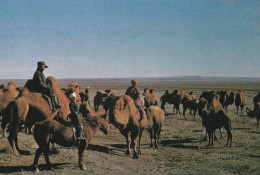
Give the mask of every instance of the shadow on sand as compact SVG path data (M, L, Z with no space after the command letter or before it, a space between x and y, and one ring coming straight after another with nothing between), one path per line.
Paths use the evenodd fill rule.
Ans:
M197 149L199 148L199 144L198 146L192 145L185 145L185 143L196 143L200 142L196 139L188 138L184 139L178 140L163 140L159 143L163 146L167 146L177 148L192 149Z
M109 148L108 148L105 146L96 145L92 144L89 144L87 148L87 150L97 151L100 152L104 153L109 154L110 152Z
M0 166L0 173L15 173L16 171L16 173L20 172L18 173L29 171L33 172L34 170L35 169L31 166ZM52 163L52 168L59 168L59 166L65 165L70 163L54 163L53 165ZM45 165L43 164L44 165L39 165L39 167L40 171L47 170Z

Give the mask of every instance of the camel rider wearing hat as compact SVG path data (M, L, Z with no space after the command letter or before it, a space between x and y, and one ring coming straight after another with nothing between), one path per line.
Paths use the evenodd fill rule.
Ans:
M46 69L44 68L48 68L44 61L38 61L37 66L38 66L36 71L35 72L33 76L33 81L34 87L36 91L44 94L50 97L52 103L53 111L57 111L55 110L62 107L62 105L60 105L54 91L51 86L48 85L46 81L45 74L44 76L43 71Z
M131 82L132 86L128 87L128 88L125 93L125 94L130 96L133 99L136 106L139 111L141 118L140 120L144 119L146 115L145 112L142 107L141 93L140 92L136 85L137 84L137 80L135 79L131 80Z
M72 124L76 129L76 134L77 140L80 140L85 139L83 131L83 125L79 119L80 111L79 113L79 108L75 99L76 99L76 93L74 92L70 94L69 99L70 97L70 101L69 108L71 113L67 116L70 118Z

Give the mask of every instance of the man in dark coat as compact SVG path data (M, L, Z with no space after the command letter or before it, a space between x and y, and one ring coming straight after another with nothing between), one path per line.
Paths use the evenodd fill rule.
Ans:
M48 68L44 61L39 61L37 64L38 67L33 76L33 82L34 88L36 92L42 93L46 95L51 98L53 110L56 111L56 109L61 108L62 105L60 105L53 89L46 83L46 79L44 73L43 75L43 70L44 72L45 68Z

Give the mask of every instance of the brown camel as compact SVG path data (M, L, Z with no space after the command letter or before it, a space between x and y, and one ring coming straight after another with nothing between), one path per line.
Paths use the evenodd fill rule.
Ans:
M22 153L26 153L28 152L23 152L19 149L18 144L18 129L21 124L24 123L28 126L32 126L36 121L42 121L48 118L54 114L49 101L47 97L40 93L34 92L30 92L28 87L31 84L27 82L25 86L23 87L22 91L19 95L14 101L12 107L10 130L8 140L14 152L17 156ZM52 87L59 101L63 106L56 111L58 118L62 120L67 120L67 115L70 113L69 108L69 100L59 86L54 77L50 76L47 79ZM70 84L70 88L74 90L79 98L79 87L78 83L74 82ZM79 105L81 100L78 100Z
M38 166L38 160L41 154L44 153L45 159L48 169L51 169L51 164L49 158L49 146L51 142L66 147L77 146L78 150L78 161L80 169L86 170L86 167L84 163L84 156L85 150L88 146L90 142L92 137L93 137L99 128L106 135L110 130L108 122L104 119L98 116L88 116L81 119L83 125L83 129L85 137L85 140L80 140L77 142L74 131L73 131L72 127L64 125L53 119L47 119L41 122L35 124L34 132L34 136L35 140L39 146L36 152L33 165L36 171L39 171Z
M181 99L180 94L179 95L177 90L173 91L175 92L170 93L168 92L170 91L166 90L164 95L160 97L162 98L160 98L161 104L161 109L163 109L166 114L165 105L166 103L173 104L173 114L175 109L177 114L179 113L180 115L180 111L179 108Z
M185 115L186 110L189 109L190 111L190 115L192 110L193 110L194 121L195 120L196 120L195 116L196 116L198 101L198 100L195 95L194 95L192 91L188 93L184 91L183 92L182 91L180 95L181 97L181 104L183 104L183 115L185 120L187 120L186 116Z
M104 97L108 97L108 96L111 91L109 90L105 90L105 92L97 91L95 96L94 97L94 106L95 112L98 112L99 106L100 104L101 106Z
M147 90L149 89L145 88L143 93L144 97L144 99L145 107L148 108L151 106L157 106L159 103L159 99L157 95L155 93L153 89Z
M141 140L142 134L145 128L147 128L150 134L151 138L151 147L153 144L158 149L159 139L160 133L164 119L164 114L162 110L158 107L152 106L147 109L147 118L145 118L140 121L140 115L136 107L132 98L127 95L119 95L115 93L111 93L106 99L104 103L105 109L108 109L108 118L109 122L119 129L120 133L126 138L127 148L126 155L130 155L130 142L133 148L133 158L136 159L138 158L138 154L141 154ZM137 138L139 135L139 151L137 155L136 148ZM154 137L154 144L152 142L152 137Z
M138 158L138 153L137 155L136 148L137 138L139 135L139 130L144 128L146 124L147 120L147 118L145 118L140 121L140 115L137 108L136 107L132 98L127 95L114 96L112 93L107 99L106 98L105 104L109 104L108 111L108 118L109 122L119 129L120 133L126 138L127 148L126 155L130 155L130 143L132 144L133 148L133 158L136 159Z
M160 134L162 127L163 124L165 120L165 116L164 113L160 107L156 106L150 106L149 108L145 110L147 115L147 123L145 127L148 131L150 135L150 139L151 141L150 146L156 148L154 149L158 149L159 143ZM139 154L141 154L141 141L142 131L140 128L139 141ZM154 138L154 143L153 141Z
M2 131L3 133L2 134L4 138L6 134L6 127L8 126L6 125L10 123L11 109L12 103L14 99L18 96L19 92L14 82L10 82L5 86L4 84L3 86L0 90L0 116L2 116L2 124L1 122Z
M242 90L238 90L238 92L236 94L235 101L235 105L237 109L237 116L238 114L239 106L241 110L241 114L243 114L243 111L246 99L245 98L244 94Z

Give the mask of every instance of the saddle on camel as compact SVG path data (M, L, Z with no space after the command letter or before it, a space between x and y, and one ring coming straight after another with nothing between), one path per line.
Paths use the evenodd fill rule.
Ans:
M31 91L32 85L32 80L28 80L24 87L22 88L20 93L17 98L13 102L11 113L11 118L10 129L9 133L8 140L16 156L18 156L21 154L28 154L28 151L23 151L19 149L18 144L18 134L19 128L23 123L30 127L37 121L42 121L48 118L52 118L56 116L58 120L67 121L67 117L70 113L69 106L70 100L61 89L53 76L49 76L46 80L55 93L57 98L58 98L60 103L64 105L56 111L55 113L53 109L50 100L45 100L51 98L46 98L46 96L39 92ZM76 92L78 98L80 98L79 94L80 90L79 84L75 81L70 84L70 88ZM81 105L80 104L80 100L76 101Z

